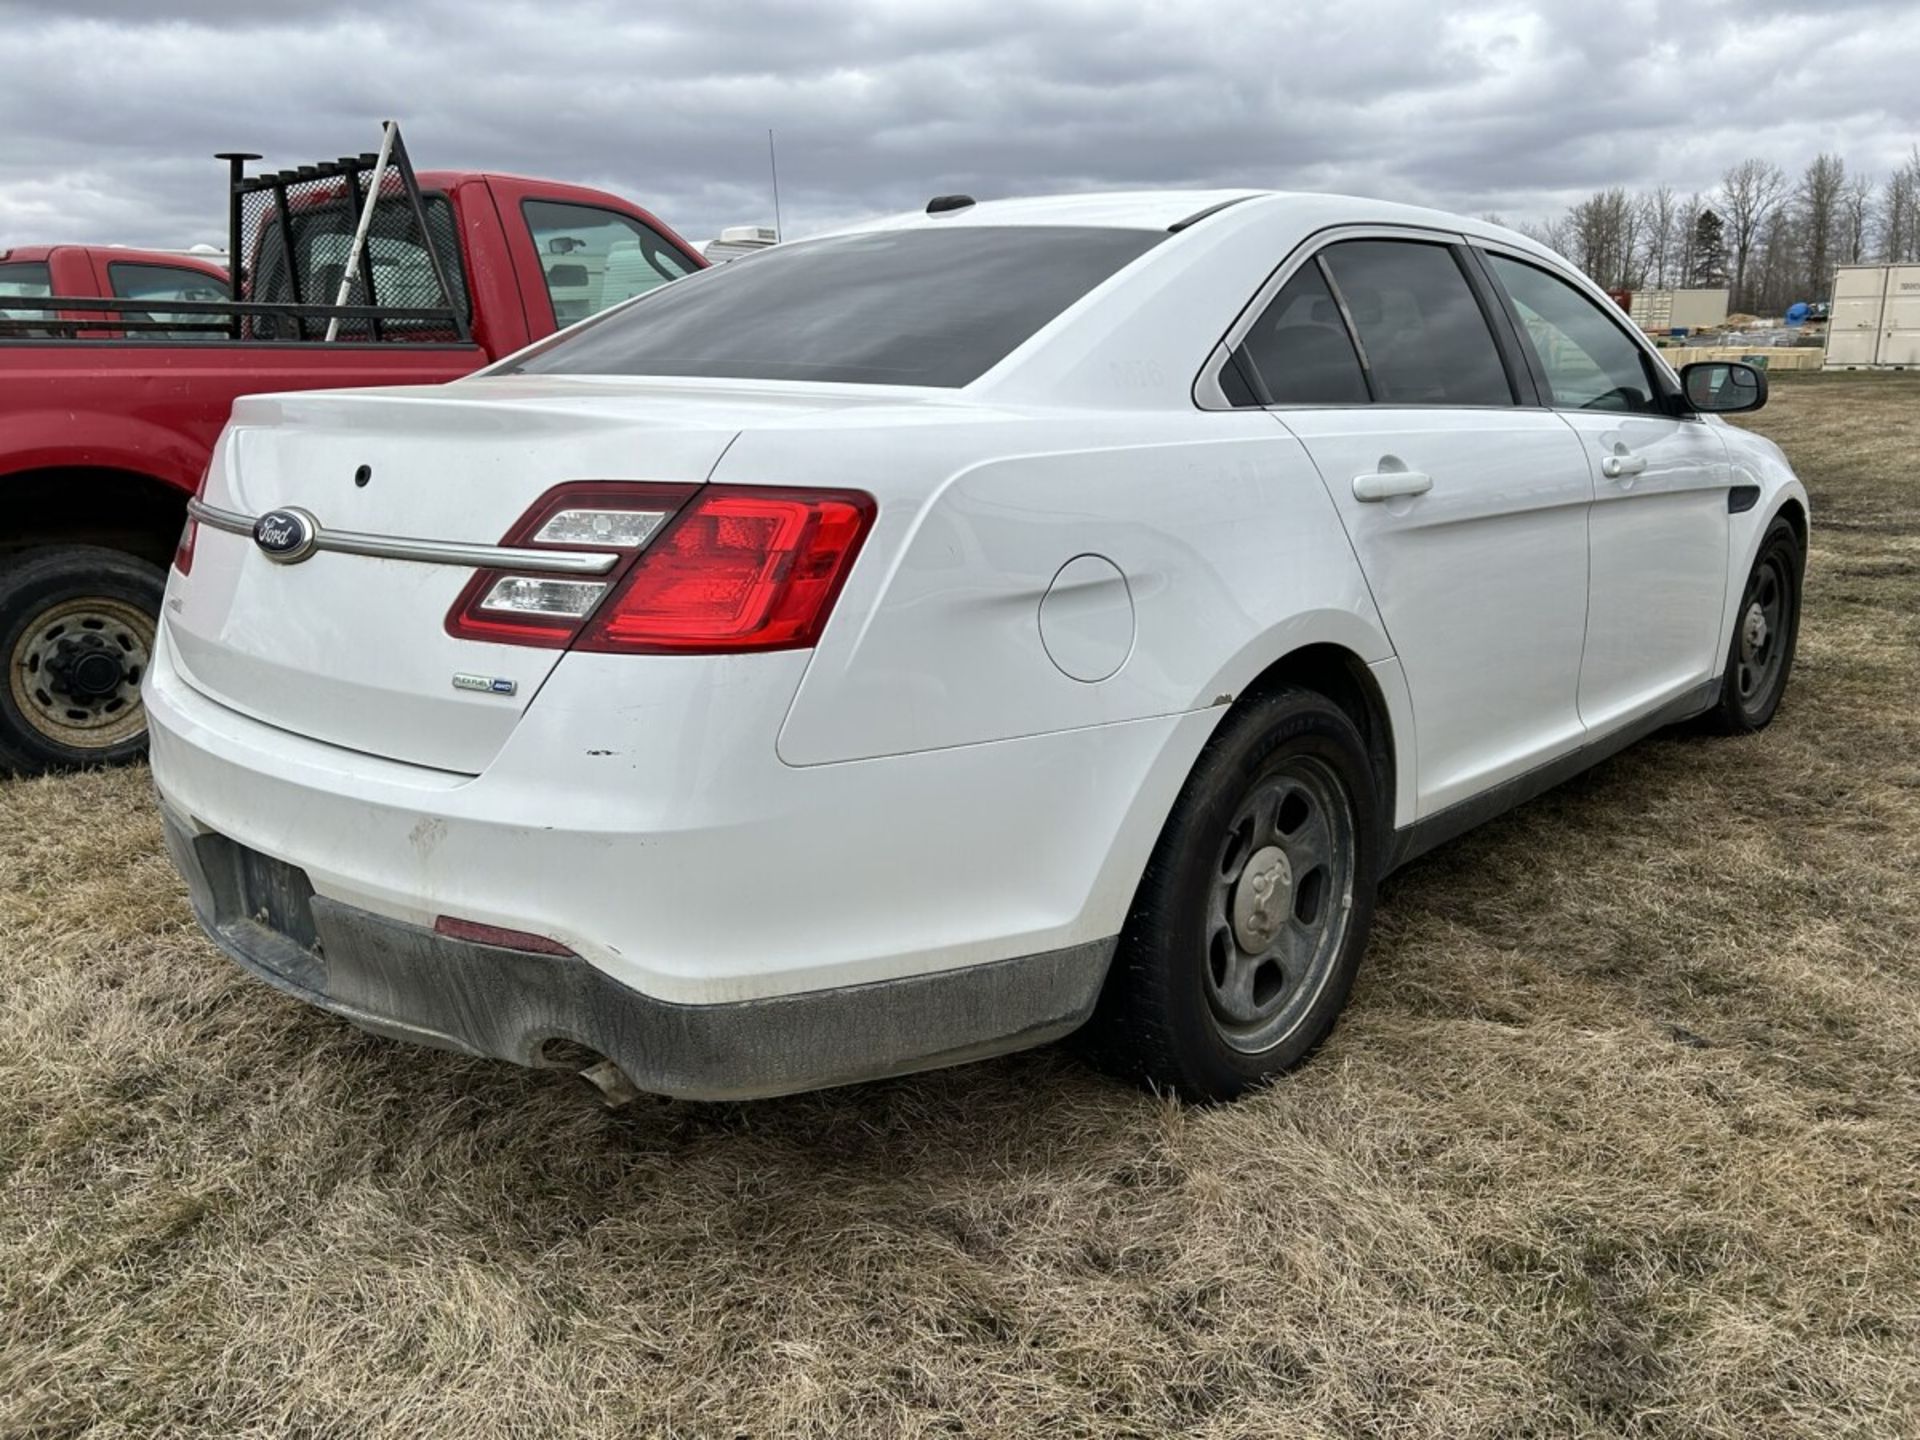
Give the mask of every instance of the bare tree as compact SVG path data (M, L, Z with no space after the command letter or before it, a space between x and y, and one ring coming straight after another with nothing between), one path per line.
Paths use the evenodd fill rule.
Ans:
M1844 163L1839 156L1822 153L1809 164L1799 183L1796 198L1797 221L1803 250L1799 279L1807 296L1824 295L1831 280L1835 251L1843 245L1840 230L1847 177Z
M1860 174L1849 181L1842 194L1840 205L1840 263L1857 264L1865 260L1869 252L1868 229L1876 187L1870 177Z
M1650 282L1655 289L1669 289L1669 278L1675 252L1675 228L1680 206L1671 187L1663 184L1655 190L1641 196L1638 205L1643 250L1640 264L1641 280Z
M1787 182L1784 173L1771 162L1756 157L1744 160L1725 171L1720 191L1720 209L1725 220L1732 253L1732 281L1735 308L1745 308L1749 302L1747 274L1754 248L1770 216L1785 195Z

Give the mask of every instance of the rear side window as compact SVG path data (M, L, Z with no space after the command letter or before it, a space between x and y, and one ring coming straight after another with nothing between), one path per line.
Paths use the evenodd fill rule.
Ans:
M1368 403L1369 395L1365 377L1346 324L1316 262L1310 261L1290 279L1249 330L1235 357L1242 370L1250 370L1266 388L1271 405L1343 405ZM1241 403L1258 403L1250 397Z
M1388 405L1511 406L1515 399L1488 322L1454 254L1447 246L1413 241L1359 240L1336 243L1320 253L1353 321L1377 401Z
M977 378L1093 288L1166 237L1163 232L1088 227L958 226L952 228L869 232L777 246L693 275L539 346L505 373L687 376L959 387Z
M695 266L649 227L617 212L576 204L531 200L523 202L523 213L533 241L557 324L564 327L688 274Z
M1486 255L1489 266L1512 301L1546 376L1555 408L1649 413L1660 409L1642 352L1598 305L1569 284L1537 267L1496 254Z

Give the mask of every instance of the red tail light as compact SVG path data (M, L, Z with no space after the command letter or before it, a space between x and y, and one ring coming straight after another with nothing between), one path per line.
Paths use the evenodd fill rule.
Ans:
M482 571L466 587L448 617L447 629L458 637L616 653L726 653L804 648L816 643L877 511L872 497L859 492L726 486L706 488L681 508L689 491L637 485L569 486L550 491L501 543L614 549L624 557L602 582L546 583L496 570ZM632 505L637 494L674 508L648 535L625 547L536 539L554 517Z
M173 559L173 567L184 576L191 573L197 536L198 522L189 516L184 525Z
M173 565L183 576L191 573L198 531L198 521L189 516L184 523L173 560ZM211 468L203 472L194 492L194 499L200 499L204 494Z
M875 514L874 500L861 493L716 487L706 490L639 559L623 582L592 617L576 649L636 653L735 652L806 648L816 643Z

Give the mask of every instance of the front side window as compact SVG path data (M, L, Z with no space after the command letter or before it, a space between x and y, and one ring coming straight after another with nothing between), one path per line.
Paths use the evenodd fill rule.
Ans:
M0 302L9 297L36 299L49 298L52 293L50 266L45 262L16 261L0 265ZM29 322L46 319L49 312L41 310L8 309L0 303L0 320L15 322ZM36 330L27 333L41 339L51 331ZM21 334L16 327L12 333Z
M1251 385L1265 385L1265 403L1280 405L1330 405L1367 404L1369 397L1366 380L1345 321L1316 261L1309 261L1287 282L1245 336L1233 359ZM1250 392L1243 401L1228 393L1234 403L1259 404Z
M1353 240L1334 244L1320 252L1353 322L1373 386L1375 400L1383 404L1466 406L1513 405L1514 395L1488 322L1453 251L1441 244L1392 240Z
M502 372L755 379L956 387L975 380L1088 292L1167 237L1164 232L1100 227L958 225L951 228L872 231L776 246L698 273L536 347Z
M558 326L564 327L688 274L696 266L649 227L625 215L595 207L548 201L524 201L523 209Z
M1641 350L1606 315L1595 302L1564 281L1534 266L1497 254L1487 254L1488 264L1514 304L1546 378L1555 408L1648 413L1661 410Z
M224 282L203 272L185 267L133 262L110 262L107 268L112 294L120 298L145 301L156 300L219 301L229 298ZM217 317L191 313L129 312L126 318L188 325L217 323ZM164 338L188 339L208 336L212 331L188 329L176 332L146 331L135 333Z

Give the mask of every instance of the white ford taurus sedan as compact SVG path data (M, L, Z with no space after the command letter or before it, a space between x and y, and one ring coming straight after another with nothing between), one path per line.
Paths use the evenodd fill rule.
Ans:
M169 845L208 933L261 979L376 1032L691 1097L753 1097L957 1062L1087 1029L1094 1053L1119 1070L1194 1098L1225 1098L1303 1059L1334 1023L1363 954L1378 880L1411 857L1661 727L1696 716L1736 733L1767 725L1787 683L1798 623L1808 501L1777 447L1714 416L1764 401L1764 376L1737 364L1670 369L1602 293L1551 252L1494 225L1400 205L1324 196L1176 191L982 203L945 196L922 212L771 250L675 283L452 385L242 399L191 511L145 691Z

